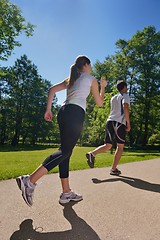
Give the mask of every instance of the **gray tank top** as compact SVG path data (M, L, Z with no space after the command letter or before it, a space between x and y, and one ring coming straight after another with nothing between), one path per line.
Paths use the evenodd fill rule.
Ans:
M80 76L74 83L72 87L67 89L67 95L66 99L63 103L62 105L70 104L74 104L79 106L86 110L86 99L88 96L90 92L90 90L94 77L84 72L83 71Z

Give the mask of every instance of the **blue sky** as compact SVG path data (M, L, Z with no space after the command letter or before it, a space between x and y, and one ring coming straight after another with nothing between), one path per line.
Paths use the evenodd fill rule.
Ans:
M130 39L137 30L141 30L149 25L155 26L158 32L160 29L160 0L28 0L24 1L20 0L10 0L11 3L14 3L19 6L26 21L36 25L35 31L33 36L29 38L22 36L18 38L22 45L20 48L15 48L14 53L8 60L7 62L3 62L3 66L10 66L14 64L15 60L25 54L38 68L39 73L44 79L48 79L53 84L63 80L69 75L69 70L70 66L74 61L77 56L83 54L89 56L93 65L98 60L102 62L104 61L106 56L114 54L116 50L115 45L116 41L121 38L126 40ZM61 104L65 98L65 91L57 94L59 104Z

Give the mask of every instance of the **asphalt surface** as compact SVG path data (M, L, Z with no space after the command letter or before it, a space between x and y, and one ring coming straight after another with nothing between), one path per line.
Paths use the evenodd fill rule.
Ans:
M122 173L121 177L109 176L109 168L98 168L79 171L74 171L70 172L70 180L72 189L82 194L84 199L80 202L76 204L70 203L62 207L59 203L59 196L61 192L61 187L58 174L50 174L39 180L38 185L35 191L34 202L33 208L28 207L22 198L21 193L16 184L15 179L3 181L0 182L0 240L89 240L160 240L160 159L154 159L141 162L137 162L125 164L119 166Z

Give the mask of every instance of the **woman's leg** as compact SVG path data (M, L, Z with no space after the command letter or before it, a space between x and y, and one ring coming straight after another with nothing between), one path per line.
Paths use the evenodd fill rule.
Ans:
M48 170L42 165L40 165L34 172L30 174L30 179L31 183L35 184L42 176L48 173Z
M67 109L64 109L60 110L60 112L58 116L58 121L60 130L61 142L61 148L57 151L46 158L44 162L32 173L30 175L30 180L32 183L36 183L38 179L39 179L44 175L46 174L52 169L58 165L60 165L59 170L60 168L60 177L65 179L68 178L69 166L69 160L72 153L72 150L77 142L81 132L83 124L83 121L79 121L80 117L78 114L79 110L75 115L75 110L77 109L71 109L75 107L70 106L72 107L67 107ZM78 116L76 118L78 119L78 123L74 116ZM80 108L80 113L83 112ZM66 191L66 187L64 187L65 189Z
M69 181L69 177L65 178L61 178L62 191L63 193L67 193L71 191Z
M61 139L61 148L57 151L45 159L45 161L33 172L28 176L21 176L16 179L18 186L22 192L22 195L24 199L29 206L32 206L33 202L33 193L37 180L47 173L53 168L58 165L60 166L60 174L63 192L69 192L71 198L66 197L61 199L61 201L69 201L71 200L78 201L82 199L82 196L78 196L78 195L70 191L69 182L69 160L73 149L80 135L82 129L85 113L83 109L75 105L68 105L63 107L59 112L58 117L59 115L58 122L60 127Z
M71 106L67 106L67 117L65 122L63 121L61 121L61 116L58 120L60 128L61 144L61 148L62 152L66 152L68 148L69 150L70 148L70 155L68 155L68 159L66 156L66 159L59 164L59 175L61 180L62 188L62 192L68 192L70 191L69 178L69 167L70 157L72 153L72 151L76 144L81 133L83 126L83 125L85 114L84 110L79 107L74 105L69 105Z

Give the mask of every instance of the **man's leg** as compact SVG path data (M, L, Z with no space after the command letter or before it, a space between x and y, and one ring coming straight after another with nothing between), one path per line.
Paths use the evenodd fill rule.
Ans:
M115 152L114 159L112 166L112 170L114 171L116 169L120 159L121 158L124 146L124 144L121 144L117 143L117 147Z
M125 125L121 124L122 123L115 122L114 125L114 129L116 138L117 146L114 156L114 160L112 166L112 168L110 172L111 175L117 175L121 174L121 170L120 172L117 168L117 166L122 155L123 149L124 149L125 139L125 133L126 135L125 127L126 129Z
M107 143L98 147L92 151L90 152L95 156L98 154L103 153L110 149L111 149L112 145L113 144Z
M107 150L111 149L112 145L112 144L107 143L107 144L102 145L93 150L93 151L86 153L87 162L90 168L94 168L95 158L96 155L102 153L106 152Z
M93 151L86 153L87 162L89 166L89 167L94 168L95 156L98 154L103 153L112 148L112 139L114 134L114 130L112 121L108 121L106 124L105 136L105 140L106 144L100 146L93 150Z

